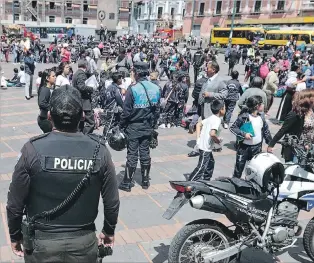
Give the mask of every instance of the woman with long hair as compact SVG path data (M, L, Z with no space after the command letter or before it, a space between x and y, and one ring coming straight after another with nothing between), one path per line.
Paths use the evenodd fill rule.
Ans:
M70 66L68 62L61 62L58 67L57 69L56 76L57 76L55 84L55 88L59 88L62 86L66 85L70 85L70 82L68 77L70 73Z
M38 104L40 111L40 113L37 120L40 128L44 133L51 132L52 130L52 124L48 119L48 113L50 106L50 99L53 88L56 81L56 76L55 72L51 69L46 69L42 74L41 83L38 90Z
M308 89L296 93L293 98L292 105L292 111L286 116L282 126L280 130L276 134L271 141L268 146L268 152L272 152L275 145L283 136L287 134L296 136L301 139L305 140L306 147L309 147L313 139L314 129L314 116L313 112L314 98L314 90ZM286 162L293 161L293 153L291 147L284 146L282 150L282 155Z

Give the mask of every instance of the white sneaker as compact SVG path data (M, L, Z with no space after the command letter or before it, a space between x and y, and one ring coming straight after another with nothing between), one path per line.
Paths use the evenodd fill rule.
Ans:
M160 126L159 124L159 128L164 129L166 128L166 125L165 124L161 124Z
M171 124L167 124L167 128L171 128Z
M223 125L224 129L228 129L228 124L224 123Z

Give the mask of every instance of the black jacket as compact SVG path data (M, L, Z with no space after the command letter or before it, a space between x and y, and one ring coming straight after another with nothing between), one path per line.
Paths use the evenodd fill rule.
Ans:
M80 91L82 99L83 106L83 110L87 111L92 110L91 97L92 97L93 89L92 87L88 87L85 85L85 81L87 80L86 72L84 70L80 69L79 69L74 73L72 81L72 86Z
M115 104L120 107L123 108L123 102L121 93L121 89L117 84L113 83L111 85L110 84L106 90L105 86L101 91L100 95L103 109L111 109L113 108Z
M228 94L226 98L226 100L233 101L237 101L239 98L239 94L242 95L243 93L243 91L241 85L239 81L234 79L232 79L227 82L227 84Z
M195 67L199 67L203 65L204 61L204 57L202 52L200 51L198 51L194 54L193 59L193 66Z
M51 91L49 88L45 87L40 87L39 89L38 104L40 111L39 117L47 119L48 117L48 112L50 108L50 103Z
M28 216L32 217L34 215L54 208L62 202L75 188L85 175L93 159L93 155L99 139L93 135L85 135L81 133L69 133L51 132L33 138L23 146L20 157L15 167L10 186L8 195L7 212L9 231L12 242L22 240L21 226L22 218L26 208ZM104 206L104 219L102 232L113 236L117 222L119 209L119 196L115 170L110 153L103 143L100 148L89 184L82 194L73 206L69 208L69 211L49 221L42 219L36 220L35 225L36 229L53 233L60 233L84 230L96 231L94 222L97 216L98 211L99 197L101 193ZM43 158L46 162L41 162Z
M284 135L288 134L291 135L295 135L298 137L300 137L302 133L304 124L304 117L301 117L297 115L294 111L291 111L286 117L282 126L279 131L278 131L270 142L269 145L270 147L274 147L277 142L282 139Z

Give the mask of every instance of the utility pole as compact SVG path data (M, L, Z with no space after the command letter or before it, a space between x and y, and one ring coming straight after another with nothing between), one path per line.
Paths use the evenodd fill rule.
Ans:
M195 14L194 16L196 5L196 0L193 0L192 7L192 12L191 23L190 36L192 36L192 32L194 28L194 22Z
M131 10L129 10L129 34L133 33L134 29L133 28L134 10L134 0L131 0L129 4L129 6Z
M3 15L3 0L0 0L0 37L2 35L3 31L2 25Z
M12 16L13 24L15 24L15 18L14 5L15 5L14 0L12 0Z
M230 48L232 45L232 40L234 25L235 16L236 12L236 2L238 1L234 0L233 1L233 11L232 15L231 28L229 38L229 44L228 44Z

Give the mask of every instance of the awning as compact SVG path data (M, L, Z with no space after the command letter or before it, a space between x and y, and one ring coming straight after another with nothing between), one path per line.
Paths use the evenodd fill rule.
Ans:
M293 24L310 23L314 23L314 17L295 17L293 18L282 18L256 19L252 19L236 20L235 22L239 24L249 25L250 24ZM227 20L226 23L230 25L231 24L231 20Z

